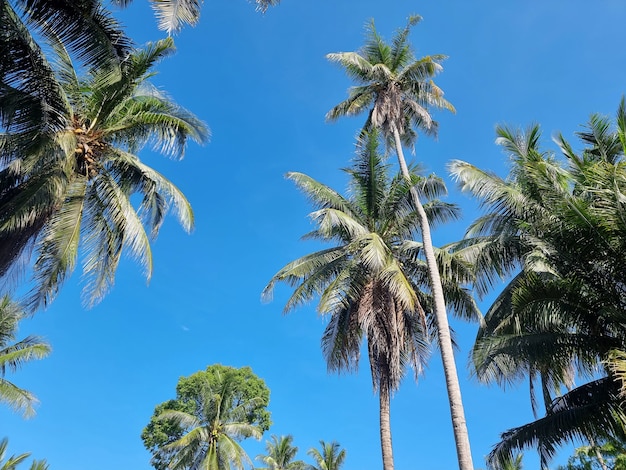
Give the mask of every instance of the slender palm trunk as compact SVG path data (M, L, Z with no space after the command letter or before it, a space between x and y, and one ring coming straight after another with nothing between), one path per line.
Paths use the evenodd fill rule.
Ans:
M595 440L591 434L590 433L587 437L589 442L602 469L603 470L609 470L607 465L600 451L600 449Z
M422 232L424 252L426 260L434 303L434 310L438 331L438 336L450 408L459 466L459 470L474 470L472 459L469 439L460 389L452 345L450 331L441 281L437 265L431 237L430 228L425 211L421 203L416 189L412 187L411 192L412 199L418 213L420 226ZM403 176L409 181L410 176L404 156L399 132L395 127L392 129L399 163Z
M382 379L379 388L379 405L380 427L380 435L382 455L383 465L383 470L394 470L394 466L391 435L390 420L390 391L388 386Z

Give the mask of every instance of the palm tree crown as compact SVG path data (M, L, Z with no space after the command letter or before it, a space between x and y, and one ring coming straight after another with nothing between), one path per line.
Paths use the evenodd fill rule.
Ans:
M442 70L441 62L446 58L442 55L434 55L416 59L408 40L411 27L417 24L422 18L416 15L409 18L407 25L397 33L390 44L386 43L376 31L373 20L369 23L365 46L359 51L332 53L327 55L328 59L341 65L347 73L358 85L350 89L348 98L330 110L326 116L328 120L334 120L344 116L353 116L369 111L368 117L364 129L372 127L380 128L390 137L396 129L410 143L416 135L414 130L418 129L432 134L436 133L437 123L432 118L429 111L430 107L443 108L454 111L454 107L443 97L443 92L431 79Z
M281 436L271 435L271 441L266 441L266 454L257 455L256 459L264 463L266 467L257 470L304 470L305 464L299 460L294 460L298 451L298 447L292 445L293 440L293 436L289 435L285 436Z
M85 248L84 271L87 281L84 293L88 305L98 301L112 285L122 251L126 249L142 262L149 279L152 267L149 239L156 236L169 207L173 207L183 227L189 231L193 224L193 215L187 199L170 181L142 162L136 154L146 143L152 142L156 150L173 157L182 157L188 137L201 143L209 136L206 126L194 116L171 101L147 82L154 64L174 50L172 39L166 39L134 52L121 64L121 78L112 82L107 69L91 71L85 78L78 77L72 61L62 48L57 48L58 61L55 70L55 86L63 108L58 118L64 125L44 138L36 147L25 147L23 136L17 132L0 134L1 157L7 164L0 172L0 276L8 277L29 260L30 251L34 248L36 255L33 270L35 284L29 299L29 307L33 312L53 299L63 281L75 268L79 247ZM137 210L131 203L131 195L142 196Z
M34 336L29 336L17 342L14 342L18 324L24 315L22 307L5 296L0 301L0 400L15 409L21 411L27 416L34 413L33 405L37 402L36 398L29 392L16 386L5 378L7 368L14 371L28 361L46 357L50 351L50 346L39 338Z
M308 470L340 470L345 460L346 454L345 449L341 449L339 443L335 441L328 443L320 439L320 445L321 451L312 447L307 453L314 459L316 463L308 466Z

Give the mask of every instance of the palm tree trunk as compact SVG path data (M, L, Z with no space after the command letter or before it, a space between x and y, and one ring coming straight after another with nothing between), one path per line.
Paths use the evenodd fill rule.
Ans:
M591 434L587 435L590 446L594 451L596 457L602 469L603 470L609 470L607 465L600 451L600 449L595 440Z
M383 470L394 470L394 466L392 446L390 422L390 391L388 385L389 384L381 383L385 381L382 379L379 387L379 405L380 427L380 434L383 466Z
M438 336L450 408L459 466L459 470L474 470L468 433L452 345L450 331L441 281L436 261L428 220L416 189L411 187L411 195L418 214L420 227L422 232L424 252L426 260L434 303L434 310L438 331ZM399 163L403 176L410 181L410 176L404 156L399 132L395 126L392 129Z

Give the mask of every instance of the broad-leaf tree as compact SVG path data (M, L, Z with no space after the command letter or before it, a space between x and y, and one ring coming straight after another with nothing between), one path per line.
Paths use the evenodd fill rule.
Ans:
M272 279L264 291L265 296L269 296L276 282L286 282L295 289L285 308L287 312L319 295L318 311L329 318L322 340L322 349L330 371L357 370L362 342L366 341L373 386L380 399L380 430L383 465L386 470L393 469L389 408L391 395L399 386L408 366L412 365L417 377L429 355L431 339L436 329L432 316L433 303L428 284L428 271L423 258L423 244L413 241L419 230L418 217L410 198L410 190L416 188L423 200L429 200L424 209L431 222L443 222L455 216L456 208L435 198L446 191L440 179L411 173L410 183L401 175L390 177L389 170L378 150L378 133L374 128L362 138L354 165L346 170L351 178L348 197L343 196L329 187L301 173L287 174L315 205L317 210L310 214L317 228L305 237L332 243L333 247L304 256L286 265ZM467 317L475 317L478 312L471 296L461 285L471 280L469 268L463 261L440 249L438 257L447 274L445 289L456 312Z
M442 90L434 84L433 77L442 70L441 61L446 58L441 55L427 56L417 60L408 41L411 27L422 19L418 16L412 16L405 28L399 30L390 43L386 43L377 32L372 21L369 27L365 45L357 52L332 53L327 56L329 60L339 63L357 84L349 90L349 97L328 112L327 119L334 120L344 116L351 116L368 112L368 117L364 129L377 128L381 130L396 152L403 177L410 181L410 173L404 157L403 143L411 143L415 140L418 130L430 135L436 132L437 126L430 114L430 108L454 109L450 103L444 99ZM445 375L459 465L461 470L474 470L456 367L441 278L437 265L428 218L416 188L411 188L411 196L418 215L418 219L434 302L434 311L437 325L438 337Z
M50 346L39 338L35 336L29 336L16 342L15 341L19 321L25 316L22 307L5 295L0 301L0 401L21 412L28 416L34 413L33 405L38 401L29 391L20 388L5 378L7 370L14 371L29 361L46 357L50 351ZM0 450L1 455L6 448L6 442L2 440L3 446Z
M157 406L149 424L144 430L141 436L145 446L153 454L152 465L157 469L212 470L243 469L245 465L253 465L239 441L251 437L259 439L271 424L270 415L266 408L269 402L269 391L262 379L258 378L249 367L237 369L218 364L179 380L176 390L176 399L165 402Z
M193 214L186 198L175 185L140 159L137 153L149 142L155 149L174 158L182 158L188 138L204 143L209 131L201 121L160 92L147 81L155 64L174 50L172 39L152 43L131 53L120 67L120 78L111 82L108 69L91 70L81 77L66 50L59 45L55 50L57 57L53 75L56 97L62 105L55 116L61 125L41 138L35 146L19 132L0 133L0 157L5 164L0 171L0 277L9 278L23 265L27 265L33 252L33 285L27 305L32 312L53 300L63 282L72 272L78 260L79 249L83 254L83 271L86 281L84 296L88 306L98 301L111 288L122 252L126 251L140 260L149 279L152 269L150 239L157 235L168 210L173 209L184 229L188 231L193 227Z

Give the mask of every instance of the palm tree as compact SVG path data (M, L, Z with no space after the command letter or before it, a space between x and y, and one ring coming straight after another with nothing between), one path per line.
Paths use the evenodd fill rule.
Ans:
M165 31L170 35L178 32L186 25L195 26L199 21L201 12L202 2L197 0L150 0L156 15L159 29ZM278 4L281 0L253 0L256 4L257 10L264 12L270 7ZM133 1L131 0L113 0L113 3L121 7L125 7Z
M84 293L89 306L103 297L112 284L122 251L126 249L143 263L148 279L151 273L152 264L149 240L157 235L168 208L172 206L185 230L193 227L193 215L187 199L170 181L141 161L136 153L149 141L156 149L172 157L182 157L188 137L201 143L209 136L206 126L190 113L175 104L147 82L154 64L174 50L172 39L166 39L135 51L122 63L120 80L110 82L107 70L90 72L85 78L79 78L71 60L63 48L57 48L58 61L55 70L56 88L63 112L56 117L64 124L33 148L23 146L23 136L18 133L0 134L0 156L7 164L0 172L0 238L3 243L0 255L0 277L9 278L20 265L28 262L31 249L36 253L33 268L35 285L29 296L28 308L34 311L50 302L67 276L74 270L80 246L85 249L84 271L87 281ZM131 203L131 197L137 194L142 198L137 210Z
M17 456L13 456L9 457L5 460L6 453L8 445L8 438L3 438L0 442L0 470L15 470L17 466L29 457L31 453L24 453Z
M10 457L5 460L6 453L8 445L8 438L3 438L0 442L0 470L14 470L30 456L30 453L25 453L15 456ZM30 470L48 470L48 465L45 460L39 461L35 460L31 463Z
M501 462L512 456L513 451L531 446L539 446L544 469L558 444L576 438L593 441L594 437L614 436L621 431L625 419L616 372L609 366L612 350L626 350L626 331L623 326L626 297L622 284L626 273L624 250L626 245L623 198L626 170L623 160L626 147L626 108L622 99L617 118L617 130L612 132L609 119L593 115L585 131L578 134L586 146L581 155L575 153L569 143L560 135L557 140L565 160L561 163L550 153L539 149L540 132L536 125L520 133L506 128L498 128L498 141L510 154L513 165L509 178L503 179L458 160L451 165L452 172L464 189L479 197L488 212L471 225L463 250L475 250L477 265L485 280L484 286L520 267L521 271L513 278L488 311L484 326L479 332L473 352L474 362L479 379L506 384L528 377L532 384L539 379L547 414L533 422L506 432L490 454L490 461ZM573 389L573 375L591 380ZM560 397L562 386L570 390Z
M49 135L64 128L65 124L62 118L64 108L53 69L44 50L51 47L64 47L82 66L92 70L108 70L110 79L119 78L119 64L130 52L131 42L125 35L121 27L102 5L100 0L85 0L78 2L70 0L1 0L0 5L0 78L0 131L17 132L24 137L24 145L30 142L34 148L40 141L39 134Z
M10 300L8 296L4 296L0 301L0 400L15 409L23 412L26 417L34 413L33 405L37 400L31 393L18 387L5 378L7 368L14 371L28 361L46 357L50 351L50 346L39 338L34 336L29 336L17 342L14 342L18 324L24 315L21 306ZM0 456L6 447L3 440L4 446L0 448Z
M320 439L320 450L313 448L309 449L308 454L310 456L316 461L315 465L308 465L307 470L339 470L343 464L346 456L346 452L345 449L341 449L339 444L335 441L328 443Z
M381 444L384 469L393 469L389 408L391 394L397 390L409 364L418 376L429 354L429 344L435 328L431 318L432 297L424 291L428 288L428 273L422 258L423 245L412 240L417 231L417 215L410 201L410 188L418 186L421 196L431 200L424 209L433 223L448 220L456 214L456 207L433 199L446 191L440 179L433 177L424 178L411 173L411 185L400 175L392 179L378 151L378 132L373 128L360 142L360 150L352 168L348 169L351 179L348 198L302 173L287 174L319 209L310 214L318 228L305 237L336 243L335 247L316 252L293 261L281 269L271 280L264 292L264 296L270 296L276 282L285 282L296 287L285 308L287 312L319 295L318 311L330 318L322 337L322 348L330 371L357 370L362 340L366 339L373 386L379 395ZM477 309L470 294L459 285L468 281L468 266L441 249L437 258L447 274L445 289L456 312L467 317L476 317Z
M218 373L217 383L212 386L207 382L196 398L197 408L191 413L183 411L167 410L160 414L159 419L167 421L182 429L182 436L160 448L155 457L162 462L169 462L168 467L173 470L228 470L234 468L242 470L245 464L252 465L252 462L238 441L250 437L260 439L262 435L261 427L249 422L249 412L257 406L257 399L243 400L237 398L237 371Z
M370 25L365 45L359 52L347 52L328 54L329 60L339 63L359 85L350 89L348 99L331 109L327 115L328 121L369 111L364 130L373 127L381 129L387 138L393 142L402 174L410 181L410 174L404 157L402 144L413 142L416 129L432 134L436 132L436 125L429 113L430 106L454 110L451 104L443 98L443 92L432 82L432 77L442 69L440 62L446 57L438 55L416 59L408 42L409 29L422 19L418 16L412 16L405 27L399 31L389 44L385 43L375 30L373 20ZM454 357L441 279L437 266L428 219L417 191L414 187L411 191L412 200L417 212L433 296L439 343L442 357L460 470L473 470L471 451Z
M266 455L257 455L256 459L262 462L266 465L262 470L304 470L305 464L299 460L294 460L298 451L298 447L292 445L293 436L289 435L285 436L281 436L271 435L271 441L266 441Z

